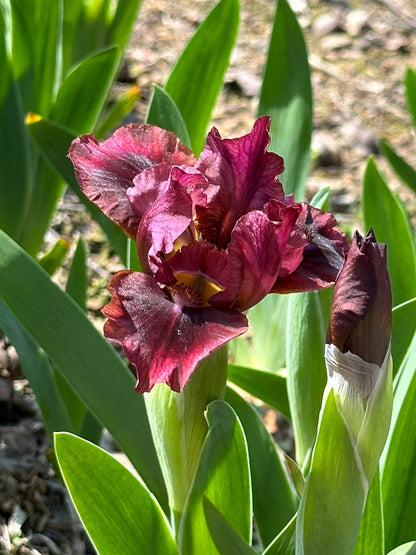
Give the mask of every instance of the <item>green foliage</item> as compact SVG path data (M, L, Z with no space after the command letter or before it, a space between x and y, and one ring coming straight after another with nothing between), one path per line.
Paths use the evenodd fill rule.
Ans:
M293 193L298 201L303 199L309 164L312 127L312 93L310 73L306 48L302 31L291 9L287 0L278 0L276 14L273 28L258 109L258 115L267 114L271 116L271 150L284 157L285 171L281 177L286 194Z
M166 506L164 487L151 436L143 399L135 394L133 377L118 355L89 321L85 314L71 298L51 281L49 277L32 258L0 230L0 285L1 297L22 325L49 356L84 402L109 431L137 468L150 488L157 495L162 506Z
M185 122L194 152L198 154L202 148L207 128L215 102L221 87L233 45L236 38L239 20L239 4L237 0L221 0L207 17L190 41L174 68L166 84L165 88L179 109Z
M55 446L60 469L73 501L95 547L100 555L130 555L134 553L162 555L179 555L166 518L154 497L142 482L112 456L93 444L67 433L56 433L55 438Z
M193 484L187 500L187 504L181 521L178 538L181 555L192 555L202 551L205 555L216 554L216 549L211 537L205 518L204 507L204 493L230 523L249 544L251 542L252 524L251 489L247 449L243 430L234 412L228 404L220 400L215 400L208 406L206 416L209 428L201 453Z
M416 252L414 232L405 209L399 198L392 193L379 171L373 159L370 158L364 175L363 186L363 201L364 223L366 229L373 228L378 241L388 244L388 268L392 285L393 307L416 296Z

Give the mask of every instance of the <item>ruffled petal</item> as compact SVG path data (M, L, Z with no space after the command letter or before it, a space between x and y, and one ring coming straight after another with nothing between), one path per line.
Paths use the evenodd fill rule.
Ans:
M272 198L283 200L284 196L283 190L277 176L284 171L283 159L275 153L267 152L270 141L269 131L270 123L270 118L265 116L258 119L250 133L242 137L231 139L222 139L217 129L213 128L208 135L205 147L195 167L202 172L210 183L219 187L218 192L209 204L209 210L199 216L200 228L202 237L213 241L212 228L216 227L216 245L223 249L230 240L231 232L239 218L244 214L252 210L261 210L265 204Z
M190 149L181 144L174 134L158 127L145 124L129 124L117 130L112 136L100 144L93 135L85 135L74 140L69 151L69 157L74 165L76 176L81 188L87 197L96 204L104 213L124 230L130 237L135 238L139 219L131 207L126 195L127 188L132 186L134 178L146 168L163 162L169 166L180 164L194 164L196 160Z
M147 169L136 180L135 188L128 188L127 195L133 207L138 209L147 204L148 208L142 215L137 234L137 245L139 257L143 268L147 271L156 272L161 262L161 255L169 254L174 250L175 242L182 236L182 242L187 243L194 239L190 226L192 222L192 200L190 196L177 180L170 176L169 180L160 183L158 170L159 166ZM153 191L159 189L159 195L155 197L147 191ZM138 185L138 181L147 183L147 188Z
M308 243L304 249L302 261L295 271L290 274L279 275L273 288L273 292L282 293L299 292L324 288L333 284L344 263L346 254L349 247L348 240L343 232L336 227L336 220L333 215L313 207L305 203L301 203L302 209L296 224L307 238ZM292 248L290 241L287 248Z
M102 310L108 319L104 328L105 336L120 343L127 358L136 367L137 377L136 392L141 393L151 390L156 383L166 383L175 391L182 390L199 362L213 351L247 330L247 321L245 316L237 311L226 309L208 308L198 309L182 308L171 301L151 276L136 272L122 271L115 275L110 282L109 289L113 296L112 301Z
M283 253L290 233L297 219L298 212L296 208L283 206L279 221L271 221L263 211L253 211L241 217L234 228L228 248L229 272L229 284L224 293L219 293L211 299L213 304L228 302L238 310L244 311L260 301L271 289L275 282L281 266Z

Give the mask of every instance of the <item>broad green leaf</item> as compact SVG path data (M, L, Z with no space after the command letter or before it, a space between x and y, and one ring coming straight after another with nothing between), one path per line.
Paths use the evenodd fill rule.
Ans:
M285 170L281 177L282 182L286 193L294 193L298 202L303 198L310 157L310 148L312 128L312 88L306 47L302 31L291 8L286 0L278 0L261 93L259 102L258 115L271 115L271 143L270 150L284 157Z
M295 555L296 541L295 533L296 531L296 522L297 516L296 514L286 526L266 549L263 553L263 555Z
M408 493L416 491L416 476L414 471L416 463L416 432L414 424L414 408L416 404L416 334L413 326L413 338L403 357L401 365L396 374L394 385L393 411L390 431L381 462L382 478L382 486L386 549L391 550L396 546L415 537L416 523L416 497Z
M156 85L154 85L153 93L146 121L151 124L156 125L165 129L173 132L178 136L182 143L190 148L191 144L187 128L181 113L175 103L166 91Z
M95 445L68 433L56 433L55 438L55 447L58 460L64 480L77 510L94 545L100 555L124 555L141 554L180 555L165 517L155 498L140 480L109 454Z
M231 346L232 359L235 364L276 372L286 365L286 332L288 295L280 295L272 294L266 296L262 301L249 310L248 315L250 326L249 333L232 341Z
M24 373L27 378L34 393L42 414L48 434L52 438L53 432L60 430L75 431L69 413L60 393L54 378L54 371L49 359L45 353L18 321L6 303L0 298L0 328L17 350Z
M72 263L68 275L66 286L66 291L77 303L86 312L87 282L87 269L86 267L87 263L84 243L81 237L79 237L72 261Z
M412 116L414 124L416 125L416 73L410 68L408 68L405 79L406 93L407 101L410 112Z
M137 18L137 14L141 5L141 0L118 0L116 7L109 29L107 39L107 44L117 44L121 49L123 51L128 41L134 24Z
M384 155L387 159L398 176L416 193L416 171L405 159L398 155L396 151L385 141L381 139L380 144L381 150Z
M395 307L393 310L392 319L392 342L391 349L394 366L394 374L396 375L406 355L407 355L416 331L414 326L409 325L409 322L416 322L416 298Z
M353 555L385 555L384 544L384 531L383 514L381 494L380 474L378 469L375 474L368 492L364 512L361 520L361 524L357 543L354 550Z
M314 291L292 294L289 301L287 329L286 346L287 352L286 356L288 373L287 382L288 394L296 448L296 459L299 465L302 466L309 451L312 447L315 438L321 404L327 377L324 356L324 350L326 334L326 324L324 317L319 295Z
M59 173L87 208L91 215L103 229L121 260L126 264L127 242L127 238L118 226L106 217L102 211L83 194L76 180L72 164L66 155L71 143L76 137L75 132L63 126L58 123L35 116L29 118L28 127L34 139L41 149L43 155L51 166Z
M211 536L220 554L221 555L256 555L258 554L229 522L208 498L204 494L203 503L204 513Z
M296 555L322 555L323 553L345 555L352 554L358 536L366 492L364 474L351 441L351 436L336 406L333 390L330 390L322 410L315 447L313 452L310 472L308 476L298 513L296 531Z
M94 130L94 134L98 139L102 139L109 132L116 128L122 121L133 109L136 103L140 98L140 88L136 85L132 85L128 91L115 100L106 112L100 116L99 120Z
M92 131L96 123L110 89L114 81L119 64L120 54L118 47L112 47L94 54L83 60L72 70L61 85L50 115L51 119L74 130L78 134L84 134Z
M400 201L391 191L378 170L374 160L370 158L365 172L363 184L363 204L364 220L366 229L373 228L378 241L388 244L388 268L392 284L393 306L401 303L416 296L416 259L414 233L404 206Z
M98 444L100 440L102 432L102 425L85 405L59 371L55 368L55 376L62 395L66 400L66 404L69 408L71 417L75 425L75 432L82 437L88 440ZM77 303L84 312L86 311L87 281L86 254L84 244L81 237L79 237L68 276L66 287L66 291Z
M327 211L329 207L329 199L331 191L330 185L321 189L316 193L312 199L310 204L315 207L325 211Z
M69 243L65 239L60 238L56 242L38 261L40 265L49 275L53 275L55 272L61 265L63 261L67 254L70 247Z
M43 244L45 234L49 226L51 219L65 188L65 184L59 175L53 170L48 165L40 156L37 148L33 148L34 156L34 165L37 167L33 177L33 188L30 200L30 207L25 217L19 241L23 248L34 257L37 255Z
M416 555L416 541L411 541L396 548L389 552L388 555Z
M188 44L175 66L166 84L166 90L176 104L183 117L190 136L192 148L197 155L201 151L213 108L222 85L225 72L228 66L230 55L236 38L239 21L239 0L221 0L210 13L201 25Z
M229 364L228 369L228 379L239 387L278 410L290 419L290 409L287 395L286 378L282 376L269 372L241 366L233 364Z
M235 410L245 432L249 452L251 479L253 487L253 506L255 519L263 545L269 544L292 517L297 508L296 496L291 485L290 480L280 458L273 440L265 427L263 422L253 407L249 404L233 390L228 387L225 399Z
M0 232L0 287L1 295L16 317L51 358L81 398L113 436L137 469L149 487L157 496L162 506L166 508L166 494L147 419L143 399L134 392L134 379L130 372L113 349L94 327L87 317L74 301L56 285L31 257L2 232Z
M4 5L0 3L0 65L1 69L0 90L0 163L1 170L0 177L0 227L16 240L20 240L21 230L30 205L30 199L33 183L33 170L30 149L30 137L24 125L24 110L19 88L13 76L12 69L9 64L9 58L6 44L7 30L4 15Z
M61 35L61 21L62 4L61 0L44 0L40 2L23 2L19 0L3 0L10 10L12 30L11 41L11 57L15 73L20 85L25 112L33 111L48 115L51 104L55 96L60 77L59 50Z
M251 543L251 531L252 521L250 475L247 448L243 430L234 412L228 404L220 400L215 400L208 406L206 417L208 422L209 430L200 457L192 488L190 492L180 526L178 539L181 555L193 555L200 552L206 555L217 554L217 550L213 542L205 520L202 496L206 495L230 523L248 543Z

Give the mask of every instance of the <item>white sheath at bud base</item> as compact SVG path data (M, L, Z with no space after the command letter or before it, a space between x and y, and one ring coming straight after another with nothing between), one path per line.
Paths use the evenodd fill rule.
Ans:
M393 391L392 386L392 365L389 347L381 367L376 364L367 362L357 355L350 352L342 353L335 344L327 344L325 348L325 355L328 379L325 396L333 389L337 408L342 417L349 432L367 480L367 490L375 471L388 434L391 416Z

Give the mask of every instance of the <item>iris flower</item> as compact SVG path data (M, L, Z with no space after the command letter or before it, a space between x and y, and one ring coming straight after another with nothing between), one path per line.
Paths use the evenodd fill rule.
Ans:
M214 127L207 136L205 147L198 159L173 133L148 124L130 124L119 129L112 137L99 144L93 135L82 136L72 143L69 156L74 165L78 181L85 195L137 242L137 250L144 272L122 271L112 277L109 287L113 300L102 310L107 318L104 328L105 337L118 341L137 371L136 391L140 393L151 390L156 383L165 382L175 391L181 391L201 359L248 329L248 322L244 312L271 292L293 292L323 288L333 283L344 261L347 244L344 234L337 229L334 217L307 204L295 202L293 196L286 196L278 177L284 171L283 158L268 151L270 119L266 116L257 120L251 132L239 138L223 139Z

